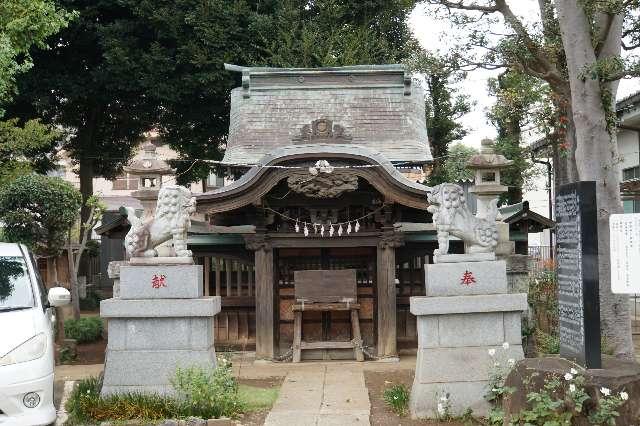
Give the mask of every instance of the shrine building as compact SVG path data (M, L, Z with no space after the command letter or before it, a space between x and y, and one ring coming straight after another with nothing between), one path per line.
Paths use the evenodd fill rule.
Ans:
M255 349L257 358L276 359L290 351L294 337L294 271L356 269L357 295L363 344L370 354L381 358L397 356L399 349L417 347L416 320L409 312L409 296L424 295L424 267L437 243L426 200L426 186L416 182L424 166L432 161L426 132L424 92L402 65L385 65L313 69L248 68L227 65L229 70L241 73L242 86L232 90L228 143L223 162L230 164L228 172L238 178L231 184L197 196L197 211L206 217L208 225L192 227L189 245L198 263L203 264L205 295L222 295L222 312L216 318L216 344L237 349ZM341 341L353 338L348 311L305 312L301 325L305 340ZM302 354L307 359L336 359L352 357L354 352L320 347ZM317 286L341 284L319 282Z

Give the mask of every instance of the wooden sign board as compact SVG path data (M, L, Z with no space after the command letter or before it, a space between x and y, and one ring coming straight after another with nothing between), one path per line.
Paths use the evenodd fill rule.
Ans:
M558 190L555 201L557 274L558 288L560 356L574 360L587 368L601 368L601 349L599 296L596 184L592 180L561 185Z
M610 245L611 287L613 293L622 294L627 294L640 293L640 252L640 213L632 213L630 214L615 214L610 216Z
M346 269L344 270L303 270L294 272L295 290L295 299L299 301L303 300L308 303L325 303L344 302L348 300L355 303L357 299L357 292L356 269Z

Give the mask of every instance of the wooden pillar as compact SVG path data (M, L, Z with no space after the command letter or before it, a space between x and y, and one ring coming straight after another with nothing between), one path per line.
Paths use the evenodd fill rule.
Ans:
M274 282L274 265L273 250L265 234L256 234L245 238L247 249L255 251L255 290L256 312L256 359L265 359L270 360L274 359L276 352L276 296Z
M378 244L377 253L377 326L378 332L377 347L378 357L382 358L397 357L396 314L396 293L395 274L396 268L395 249L403 244L402 235L391 230L384 231Z
M204 258L204 296L207 297L210 295L210 276L211 258L206 256Z

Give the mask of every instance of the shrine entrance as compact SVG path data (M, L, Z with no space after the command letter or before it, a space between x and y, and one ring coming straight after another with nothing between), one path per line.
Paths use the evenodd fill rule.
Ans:
M294 271L326 269L331 270L356 269L357 297L360 306L360 325L364 346L374 347L377 338L376 319L376 247L324 247L299 249L291 248L274 249L276 296L279 317L277 321L277 339L280 353L286 353L292 345L294 332L294 320L292 308L294 301ZM348 311L339 311L335 312L313 312L305 313L302 326L302 332L307 341L347 341L351 339L351 324ZM353 359L353 351L336 349L307 350L303 355L304 359ZM340 286L341 282L330 285Z

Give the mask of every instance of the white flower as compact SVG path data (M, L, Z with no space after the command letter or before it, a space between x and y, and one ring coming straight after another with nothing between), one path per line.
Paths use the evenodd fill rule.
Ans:
M623 391L624 392L620 392L620 398L625 401L629 399L628 393Z
M445 395L446 396L442 396L440 399L440 401L446 402L448 401L448 397Z
M443 404L439 402L437 405L437 410L440 415L444 415L445 414L445 410Z
M509 349L509 344L508 342L504 342L502 345L503 349L505 350Z
M507 360L509 366L512 367L515 365L515 359L511 358L509 360L508 358L508 362Z
M498 392L498 388L495 388L495 387L490 390L495 393L496 392Z
M571 368L570 371L570 373L574 375L578 374L578 372L575 368Z
M567 381L569 381L573 379L573 375L571 373L567 373L564 375L564 379Z
M607 388L606 387L602 387L601 389L600 387L600 392L605 396L609 396L610 394L610 390Z
M492 357L495 356L496 350L493 348L492 348L488 350L488 354Z
M576 388L575 383L574 385L573 383L569 385L569 388L570 392L575 392Z
M494 365L494 367L499 367L500 365L500 363L499 362L495 362Z

